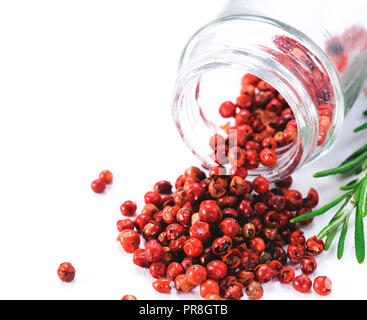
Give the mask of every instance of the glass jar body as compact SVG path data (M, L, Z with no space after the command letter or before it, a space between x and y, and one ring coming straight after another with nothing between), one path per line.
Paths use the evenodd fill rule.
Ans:
M355 100L366 76L367 56L366 44L367 38L364 27L365 22L356 20L338 21L329 18L329 24L325 18L330 3L341 10L341 1L326 1L325 5L315 1L307 1L307 10L294 1L284 0L275 2L270 0L232 0L227 6L218 19L199 30L187 44L183 53L175 89L172 109L175 122L185 142L206 167L217 165L212 158L208 140L216 133L220 133L223 120L218 117L218 108L221 102L235 99L240 89L241 77L247 73L254 74L272 85L285 98L292 109L297 122L298 134L296 141L290 146L277 150L278 160L276 165L269 167L262 167L250 172L251 176L261 174L273 180L283 178L326 153L333 145L342 125L344 116ZM320 108L326 105L331 108L330 123L327 128L323 127L325 121L320 116ZM317 14L311 14L317 9Z

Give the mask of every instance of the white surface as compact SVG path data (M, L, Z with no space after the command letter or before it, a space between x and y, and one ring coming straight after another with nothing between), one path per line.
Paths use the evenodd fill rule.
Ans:
M138 202L141 208L143 195L159 179L173 179L189 165L197 165L197 161L181 141L171 119L170 102L179 56L186 41L196 29L214 17L225 1L204 0L167 1L1 1L0 6L0 103L1 107L0 130L1 163L0 204L0 299L119 299L126 294L133 294L142 299L195 299L197 295L159 295L151 287L152 280L131 262L132 256L121 252L114 241L117 235L115 222L120 218L119 207L124 200L130 199ZM295 174L295 186L305 192L309 185L317 186L323 203L337 196L336 186L342 182L342 178L330 178L316 181L310 177L314 171L336 165L350 152L363 143L360 138L367 133L352 136L351 129L362 122L361 112L367 105L367 99L362 96L346 121L344 133L333 152L317 163ZM327 275L333 280L333 293L327 299L357 299L366 297L367 266L356 264L352 248L353 237L350 231L347 241L345 256L341 262L337 261L334 250L319 257L317 275ZM265 285L265 299L318 299L317 294L300 295L289 286L273 283ZM90 183L102 169L110 169L114 174L114 182L104 195L95 195L90 188ZM76 279L73 284L62 284L56 276L57 266L64 261L71 261L77 270ZM307 236L313 235L330 219L329 215L317 219L313 226L306 229Z

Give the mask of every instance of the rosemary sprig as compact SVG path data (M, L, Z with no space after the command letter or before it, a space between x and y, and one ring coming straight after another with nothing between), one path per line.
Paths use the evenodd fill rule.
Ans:
M349 225L350 215L355 214L355 228L354 237L356 258L359 263L363 263L365 256L365 242L363 218L367 216L367 144L357 150L343 161L338 167L313 174L317 178L332 175L350 172L360 176L339 188L345 192L341 196L320 208L310 213L293 218L290 222L298 222L324 214L340 204L343 203L339 208L336 213L326 226L318 233L317 238L322 239L326 237L325 244L325 250L329 249L340 229L340 235L337 250L337 256L339 260L343 257L345 241ZM356 132L367 129L367 123L353 130ZM367 109L364 113L367 117Z

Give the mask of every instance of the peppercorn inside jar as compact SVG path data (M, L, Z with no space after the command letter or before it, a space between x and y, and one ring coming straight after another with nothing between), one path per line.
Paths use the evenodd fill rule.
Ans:
M284 179L300 168L323 156L332 148L341 130L344 117L358 95L361 84L366 77L367 53L367 23L363 22L359 28L345 25L335 30L324 29L327 25L324 20L320 20L320 28L316 28L302 12L294 1L282 0L279 6L287 10L269 10L275 6L274 2L266 0L259 5L258 1L231 0L218 19L201 28L188 42L182 55L173 98L172 108L174 120L184 141L205 167L210 168L216 166L246 168L250 176L262 175L272 181ZM329 12L321 4L314 2L307 4L306 13L316 12L320 19ZM340 1L336 1L336 9L341 9Z

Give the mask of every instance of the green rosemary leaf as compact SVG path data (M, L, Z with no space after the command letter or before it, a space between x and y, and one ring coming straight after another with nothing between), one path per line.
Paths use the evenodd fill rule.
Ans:
M367 111L366 109L363 113L364 116L367 116Z
M367 174L366 174L360 187L358 203L358 213L363 217L365 217L367 214Z
M354 204L349 200L353 197L348 197L343 205L334 216L330 221L329 224L346 212L346 218L349 217L354 207ZM338 228L333 230L328 233L325 243L325 251L329 250L330 247L335 237L338 232ZM345 219L344 222L345 224Z
M336 229L332 230L334 231L329 232L329 235L328 233L327 238L325 242L324 248L325 252L326 250L327 252L330 247L332 243L336 236L338 230Z
M365 152L361 154L361 155L354 159L336 168L320 172L319 172L315 174L314 175L315 178L328 176L331 175L343 173L348 171L352 169L359 163L364 160L367 156L367 152Z
M363 124L356 128L355 128L353 132L356 133L361 131L367 129L367 122Z
M341 187L340 186L340 190L346 191L350 190L355 189L362 180L355 179L351 181L347 184Z
M311 218L321 215L337 205L346 198L349 197L353 196L353 192L349 192L344 194L338 198L322 207L320 209L313 211L310 213L299 216L292 219L291 220L290 222L293 223L305 220Z
M342 258L344 251L344 249L345 241L348 229L349 219L352 212L350 212L345 218L342 228L340 236L338 243L337 252L337 258L340 260Z
M364 152L367 151L367 144L363 146L357 150L353 153L340 164L340 166L345 164L354 159Z
M355 249L357 261L362 264L365 258L365 240L364 235L363 218L358 212L358 210L356 210L355 229Z
M347 215L352 211L355 205L355 204L352 197L350 197L338 211L326 227L321 230L317 236L318 240L323 238L331 232L335 230L337 231L338 227L343 223L346 216Z

